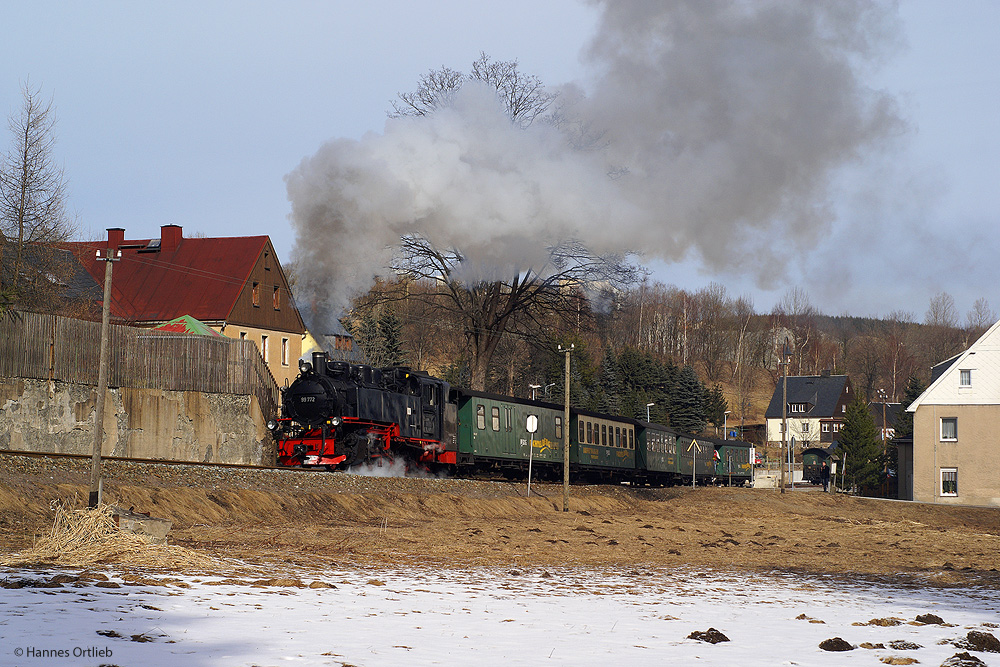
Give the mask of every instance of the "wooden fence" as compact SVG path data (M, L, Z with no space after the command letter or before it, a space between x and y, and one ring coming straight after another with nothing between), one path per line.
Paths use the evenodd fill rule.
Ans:
M248 395L257 397L263 415L277 414L279 402L279 389L253 341L195 335L179 335L120 325L111 325L109 335L109 386ZM16 377L96 385L98 380L101 323L36 313L16 312L0 319L0 377Z

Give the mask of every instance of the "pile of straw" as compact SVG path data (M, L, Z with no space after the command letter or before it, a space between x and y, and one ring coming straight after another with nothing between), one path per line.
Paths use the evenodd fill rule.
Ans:
M182 547L152 544L150 537L120 530L114 518L112 506L102 504L95 508L69 510L60 503L55 501L51 504L55 514L49 535L38 540L31 549L0 558L0 565L42 564L69 567L85 567L98 564L123 564L155 568L190 568L201 569L217 566L219 561Z

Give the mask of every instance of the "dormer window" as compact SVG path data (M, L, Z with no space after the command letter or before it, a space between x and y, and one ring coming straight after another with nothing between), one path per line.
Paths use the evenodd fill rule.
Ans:
M790 406L790 412L795 413L805 413L807 409L807 404L801 403L791 403Z

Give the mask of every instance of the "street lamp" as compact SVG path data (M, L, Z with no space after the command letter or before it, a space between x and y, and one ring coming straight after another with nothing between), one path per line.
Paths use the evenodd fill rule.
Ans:
M650 407L654 406L656 404L654 403L647 403L646 405L647 417L647 422L651 422L650 415Z
M724 440L728 440L727 418L731 411L728 410L724 412Z
M535 384L530 384L528 385L531 390L532 394L531 395L531 400L534 401L535 399L535 393L536 389L541 388L541 385Z

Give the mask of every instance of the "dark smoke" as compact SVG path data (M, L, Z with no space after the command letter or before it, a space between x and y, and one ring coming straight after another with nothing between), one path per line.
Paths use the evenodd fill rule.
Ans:
M549 245L575 237L597 252L641 250L649 257L672 261L695 255L709 268L738 263L763 284L780 276L788 247L806 247L822 237L833 219L828 187L838 170L879 149L901 129L893 98L864 86L863 75L897 45L895 6L863 1L785 2L703 0L592 3L603 17L586 54L590 78L560 87L559 107L566 124L535 123L525 131L511 124L489 89L467 83L449 107L426 117L388 119L382 134L328 142L287 177L302 297L321 307L315 326L321 328L388 266L393 246L401 234L420 233L440 247L459 247L480 276L507 275L529 267L543 271ZM583 150L566 130L585 126L592 141Z

